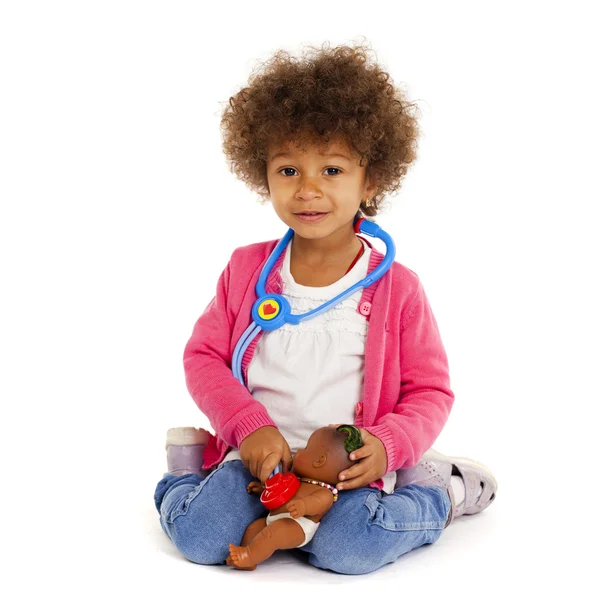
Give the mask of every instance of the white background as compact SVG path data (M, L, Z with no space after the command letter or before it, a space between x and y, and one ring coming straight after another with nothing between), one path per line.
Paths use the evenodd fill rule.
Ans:
M370 594L409 597L505 598L582 590L591 586L592 549L598 544L598 458L594 444L598 413L598 202L599 116L597 23L590 2L228 2L215 7L202 2L2 2L0 10L0 169L2 492L3 597L121 597L298 596L323 583L326 597ZM378 222L396 239L398 259L422 278L448 353L456 403L435 449L487 463L500 483L496 502L484 513L456 521L433 546L424 547L367 576L351 577L318 570L283 552L251 573L196 565L183 559L162 531L151 498L166 466L165 433L168 427L209 425L189 397L184 381L181 355L194 323L212 297L218 276L236 246L279 237L286 231L273 212L229 173L220 148L219 119L223 104L246 82L251 70L280 47L297 54L305 44L362 42L365 37L393 78L420 107L422 132L418 161Z

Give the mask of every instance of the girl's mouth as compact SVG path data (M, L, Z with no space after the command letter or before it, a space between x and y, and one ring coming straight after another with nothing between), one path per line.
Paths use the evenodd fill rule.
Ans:
M295 213L295 216L301 221L310 223L320 221L330 213L316 212L303 212L301 213Z

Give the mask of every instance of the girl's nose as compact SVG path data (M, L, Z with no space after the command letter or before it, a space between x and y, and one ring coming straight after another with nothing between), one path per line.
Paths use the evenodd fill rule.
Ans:
M310 200L316 197L320 197L321 193L319 188L313 180L306 178L299 181L298 188L296 194L296 198L304 200Z

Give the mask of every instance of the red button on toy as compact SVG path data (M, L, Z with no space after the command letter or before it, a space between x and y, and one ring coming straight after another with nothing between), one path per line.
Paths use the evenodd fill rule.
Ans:
M300 487L300 482L296 475L292 473L278 473L266 480L265 484L265 488L261 494L260 499L261 503L269 510L273 510L282 506L292 498Z

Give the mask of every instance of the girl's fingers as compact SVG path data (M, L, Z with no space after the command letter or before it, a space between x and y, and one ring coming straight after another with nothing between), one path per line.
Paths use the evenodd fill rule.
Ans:
M371 470L367 469L365 472L358 476L339 484L336 486L338 490L344 490L346 491L359 488L369 483L374 480Z
M275 468L279 465L281 457L278 453L272 452L265 458L260 467L260 473L258 477L263 483L268 479Z
M374 446L369 445L365 445L351 452L350 456L350 460L359 460L371 455L375 450Z
M282 460L283 462L283 473L288 473L292 468L293 464L293 460L289 446L288 446L286 442L283 452Z
M349 468L339 474L339 478L340 482L346 482L362 475L369 470L370 466L367 462L363 460ZM340 489L339 486L338 484L338 489Z
M346 479L354 473L353 469L359 465L364 463L367 458L374 454L375 448L366 445L354 451L350 455L350 460L356 461L360 461L360 462L343 471L339 475L340 479L344 476Z

